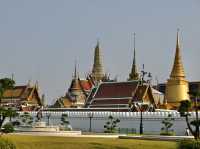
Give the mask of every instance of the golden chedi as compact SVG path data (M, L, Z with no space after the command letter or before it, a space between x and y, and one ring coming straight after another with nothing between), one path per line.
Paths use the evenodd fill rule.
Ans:
M105 75L104 72L102 60L102 56L100 51L99 42L98 40L96 47L95 48L94 58L94 62L92 70L92 76L94 80L98 82L103 79Z
M173 67L170 77L167 81L165 93L165 100L168 106L168 109L177 109L181 101L185 100L189 100L189 96L188 91L189 91L188 86L188 82L185 78L185 75L180 51L179 40L179 35L177 30L177 33L176 50L175 57Z

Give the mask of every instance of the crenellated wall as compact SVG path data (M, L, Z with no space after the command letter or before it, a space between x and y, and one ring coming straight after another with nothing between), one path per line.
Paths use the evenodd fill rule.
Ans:
M139 133L140 119L140 112L76 112L68 111L66 112L43 112L43 121L47 121L47 114L51 114L50 119L50 125L56 125L60 124L60 119L62 114L68 114L68 119L74 130L78 130L87 131L89 130L90 121L88 115L89 117L89 113L93 113L93 117L91 121L92 125L92 131L97 132L103 132L104 130L104 125L107 121L108 120L108 116L111 115L116 118L120 119L119 127L122 128L135 128L137 133ZM170 113L175 120L174 123L173 128L177 135L184 135L185 133L186 125L185 118L180 116L178 112L143 112L143 119L144 133L148 133L159 134L160 130L163 125L161 124L162 120L168 116ZM35 119L36 117L37 112L30 112L31 116L32 115ZM191 113L191 118L192 120L195 116L195 112ZM24 112L20 112L21 115Z

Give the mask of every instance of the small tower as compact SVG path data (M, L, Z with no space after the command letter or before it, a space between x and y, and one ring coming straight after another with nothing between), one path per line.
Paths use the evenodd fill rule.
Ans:
M76 96L80 95L81 90L80 85L78 80L77 71L77 65L75 61L75 65L73 77L70 87L68 91L70 92L72 96Z
M135 43L135 35L136 35L134 32L134 53L132 66L131 73L130 72L129 76L128 80L130 81L131 80L139 80L139 73L137 71L136 60L136 56Z
M95 48L94 59L94 61L92 71L92 76L94 79L94 80L98 82L103 79L104 75L104 73L102 61L102 56L100 52L99 43L99 41L97 41L97 44Z
M175 106L179 103L184 100L189 100L188 87L188 82L185 78L184 68L183 65L180 51L179 38L179 29L177 32L176 49L175 57L173 66L172 71L170 77L167 81L165 95L165 101L169 104L174 104Z

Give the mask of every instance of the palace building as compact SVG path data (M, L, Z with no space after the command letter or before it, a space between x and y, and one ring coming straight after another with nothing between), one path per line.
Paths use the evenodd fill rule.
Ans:
M189 100L189 93L188 95L189 88L193 90L200 90L200 86L198 82L192 82L188 83L185 76L184 69L182 61L180 45L179 40L179 34L177 31L176 48L174 62L170 76L166 84L162 84L158 85L158 88L153 88L150 80L145 80L145 75L149 74L143 70L139 73L137 69L136 58L135 37L134 33L134 39L133 58L131 70L128 77L127 81L123 81L119 82L109 79L108 75L105 74L104 71L101 52L98 41L94 51L94 61L91 73L87 75L86 79L80 79L77 73L76 64L73 78L70 86L66 94L62 97L58 99L54 105L54 107L71 108L82 108L105 111L105 110L110 111L154 111L158 109L177 110L179 106L181 101L185 100Z
M146 111L154 111L160 103L163 103L163 94L156 90L152 88L152 87L149 82L145 81L141 79L139 73L137 72L136 59L135 38L135 33L134 36L134 53L132 67L131 72L128 79L130 81L120 82L101 82L97 87L93 88L90 94L87 99L87 101L85 107L89 108L106 109L110 111L141 111L139 110Z
M74 108L83 107L85 105L85 101L92 88L94 84L93 83L90 79L80 79L77 73L77 70L76 65L75 63L75 68L73 78L71 82L71 84L67 92L66 92L65 96L58 98L58 99L53 106L53 107L60 108Z
M42 99L40 97L38 89L38 83L34 84L36 85L31 86L29 82L27 85L19 86L15 86L14 88L5 90L3 94L3 96L1 100L1 105L5 106L6 107L12 107L18 110L26 111L30 111L35 110L39 108L43 105Z
M104 71L102 59L102 55L100 51L99 41L97 44L94 50L94 61L93 65L92 72L87 75L86 78L87 79L80 79L80 78L77 73L77 68L75 63L75 68L73 78L71 82L71 84L65 96L58 98L53 106L59 108L59 107L66 108L80 108L85 106L86 100L93 87L98 86L98 85L100 82L109 81L109 76L104 73Z
M143 84L142 85L140 81L127 81L125 82L102 82L93 93L90 94L87 101L88 108L96 108L109 109L112 111L139 111L137 103L141 103L143 111L153 111L155 106L160 102L155 100L152 89L153 89L150 85L146 83Z

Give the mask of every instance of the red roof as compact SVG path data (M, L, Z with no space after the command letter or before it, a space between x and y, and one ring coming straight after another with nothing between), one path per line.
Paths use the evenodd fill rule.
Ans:
M83 88L83 89L87 91L87 90L91 90L92 86L92 84L87 80L80 80L81 84Z
M138 84L138 81L133 81L129 82L114 82L110 83L112 82L104 83L100 84L100 85L97 91L95 96L93 97L96 98L115 98L128 97L132 97L134 94L134 92Z

